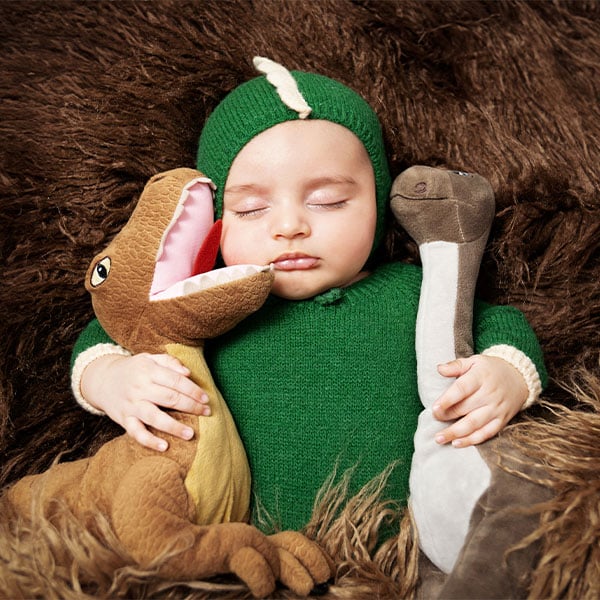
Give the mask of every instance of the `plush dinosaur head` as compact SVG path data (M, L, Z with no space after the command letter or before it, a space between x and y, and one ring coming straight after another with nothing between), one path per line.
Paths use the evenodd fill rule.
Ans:
M488 181L478 174L459 171L446 170L418 165L409 168L395 179L390 196L392 211L399 222L419 245L435 241L442 241L460 244L470 244L477 240L485 246L495 212L494 194Z
M261 306L270 292L273 276L269 266L242 265L213 270L220 239L220 222L213 223L212 183L198 171L182 168L156 175L149 180L128 222L106 249L94 258L87 272L86 287L91 294L94 310L102 326L115 341L132 352L162 352L166 343L178 343L193 346L201 345L203 340L224 333Z
M442 325L448 318L453 318L452 328L453 352L442 359L441 343L436 344L439 362L444 362L473 354L472 325L474 294L481 261L495 213L494 193L488 181L478 174L455 171L416 165L401 173L395 180L392 187L390 207L397 220L418 244L424 269L423 285L421 298L433 299L429 287L446 281L444 292L437 295L438 303L435 316L429 314L417 323L427 323L438 332L433 335L439 339L439 331L451 332ZM437 374L437 364L430 362L432 379L440 382L440 387L430 387L431 393L421 394L422 401L429 407L447 385L447 380Z

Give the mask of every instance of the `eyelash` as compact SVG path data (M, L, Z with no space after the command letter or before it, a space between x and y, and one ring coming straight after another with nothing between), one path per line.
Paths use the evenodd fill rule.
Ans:
M245 218L255 216L261 213L267 209L264 208L257 208L259 209L254 209L246 211L233 211L233 213L236 217L241 218Z
M342 200L337 202L329 203L310 203L306 206L313 207L318 209L327 210L335 210L343 208L347 204L348 200ZM235 216L239 218L246 218L256 216L262 213L267 210L266 206L265 208L259 208L246 211L234 211Z
M343 200L330 203L325 202L321 203L314 203L308 205L314 207L326 210L332 210L339 209L343 207L347 204L348 200Z

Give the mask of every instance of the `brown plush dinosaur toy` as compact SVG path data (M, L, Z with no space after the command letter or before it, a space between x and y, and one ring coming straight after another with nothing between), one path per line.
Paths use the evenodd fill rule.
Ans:
M419 416L410 480L410 504L417 528L420 546L426 556L446 575L439 597L444 599L513 598L526 596L527 576L535 565L537 545L528 545L511 554L506 553L536 528L540 517L526 509L551 497L550 489L534 483L543 476L501 436L479 445L462 448L438 445L435 441L435 433L448 425L434 418L431 405L452 382L438 373L436 365L473 354L473 303L478 272L495 211L494 193L487 180L476 174L415 165L402 173L394 181L391 194L391 207L395 217L418 244L423 267L423 280L417 317L416 338L418 389L424 409ZM512 474L511 469L523 476Z
M272 593L278 580L302 596L331 576L330 562L318 546L297 532L283 532L267 537L246 522L250 495L250 473L246 455L234 423L203 359L203 340L222 334L261 306L269 294L273 279L269 267L246 265L213 270L220 235L213 225L211 182L196 170L180 168L157 175L148 182L128 223L105 250L94 258L88 270L86 287L90 291L98 320L114 340L131 352L169 352L189 368L193 379L210 395L211 417L200 417L171 413L194 429L195 437L189 442L169 436L169 449L163 454L144 448L125 435L108 442L91 458L53 465L47 472L22 479L9 489L8 498L21 516L28 517L37 502L50 519L63 503L82 521L91 525L97 511L107 516L121 543L140 566L149 567L162 555L171 555L160 563L159 574L167 578L203 578L226 573L237 574L258 598Z

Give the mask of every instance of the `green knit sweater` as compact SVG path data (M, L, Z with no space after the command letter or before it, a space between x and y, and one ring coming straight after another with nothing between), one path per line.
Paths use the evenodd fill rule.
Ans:
M234 416L249 457L252 473L254 498L281 527L298 529L308 521L317 492L331 472L353 468L351 494L397 460L386 490L387 497L406 502L414 434L421 406L417 391L415 344L415 326L422 271L414 266L396 263L380 267L370 276L347 288L332 290L306 301L287 301L272 296L263 308L225 335L208 343L206 353L216 381ZM491 306L477 301L474 322L475 352L480 352L495 344L509 344L521 350L533 360L544 385L546 377L541 350L534 334L521 312L511 307ZM73 356L94 344L110 341L97 322L92 322L79 338Z

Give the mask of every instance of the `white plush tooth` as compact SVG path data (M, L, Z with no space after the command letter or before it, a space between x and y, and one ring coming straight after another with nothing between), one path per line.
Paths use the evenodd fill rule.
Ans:
M262 266L260 265L236 265L200 274L175 284L169 288L153 296L153 300L167 299L179 296L188 295L208 289L212 287L229 283L262 272L271 270L271 265Z
M202 287L199 282L192 280L185 280L183 283L182 295L188 295L200 291Z

